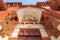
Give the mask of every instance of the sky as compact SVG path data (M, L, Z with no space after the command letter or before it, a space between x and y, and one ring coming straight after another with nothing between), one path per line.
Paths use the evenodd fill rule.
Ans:
M22 2L22 4L36 4L36 2L45 2L47 0L4 0L4 2Z

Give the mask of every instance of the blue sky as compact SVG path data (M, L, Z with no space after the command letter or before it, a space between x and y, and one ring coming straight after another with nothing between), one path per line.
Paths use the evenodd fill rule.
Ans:
M45 2L47 0L3 0L6 2L22 2L22 4L36 4L36 2Z

